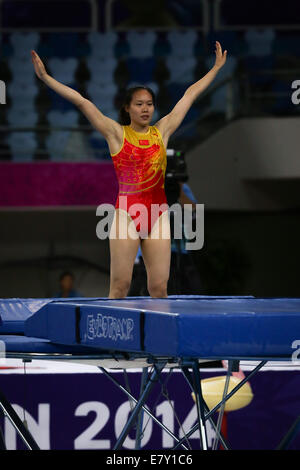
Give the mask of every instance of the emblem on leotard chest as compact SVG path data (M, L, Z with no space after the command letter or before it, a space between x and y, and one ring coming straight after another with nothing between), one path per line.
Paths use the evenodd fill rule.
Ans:
M149 140L139 140L139 145L149 145Z

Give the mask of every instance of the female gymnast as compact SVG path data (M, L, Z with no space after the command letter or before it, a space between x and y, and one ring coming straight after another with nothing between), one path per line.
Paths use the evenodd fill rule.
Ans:
M147 286L150 297L166 298L170 267L170 227L164 187L164 181L166 166L166 151L169 138L179 126L195 100L207 88L226 61L227 51L222 52L221 44L216 41L216 57L214 65L203 78L188 87L184 94L171 111L154 125L150 125L155 106L155 97L153 91L146 87L137 87L129 89L120 112L120 123L106 116L89 100L73 89L57 81L47 73L43 63L35 51L31 51L32 59L36 74L46 85L79 108L90 122L106 139L115 168L119 184L119 192L115 208L114 217L109 239L110 247L110 285L109 298L122 298L126 296L130 287L135 258L140 244L147 273ZM159 205L159 211L150 212L155 205ZM145 209L136 213L136 204Z

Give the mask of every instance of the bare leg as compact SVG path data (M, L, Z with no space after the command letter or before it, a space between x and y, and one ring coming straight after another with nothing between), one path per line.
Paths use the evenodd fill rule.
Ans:
M142 253L147 273L147 277L148 291L151 297L167 297L167 286L169 277L171 253L170 227L168 211L165 211L156 222L152 229L151 233L148 238L143 239L141 242Z
M140 242L134 224L129 224L132 220L126 211L120 209L116 209L114 219L110 233L110 287L109 298L122 298L126 296L130 287L132 276L134 262ZM121 236L125 237L122 240ZM134 237L138 237L135 240Z

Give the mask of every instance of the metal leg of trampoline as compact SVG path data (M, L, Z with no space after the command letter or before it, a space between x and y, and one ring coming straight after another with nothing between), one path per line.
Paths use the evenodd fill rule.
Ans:
M0 430L0 450L6 450L5 440L4 439L3 433L1 427Z
M210 422L214 430L225 450L229 450L230 448L224 437L220 431L211 417L207 419L210 421ZM181 367L183 374L191 388L192 391L194 391L193 388L192 378L190 373L188 369L188 367ZM203 397L203 399L205 413L209 413L209 409Z
M0 429L0 450L6 450L5 440L4 437L3 432L1 426Z
M194 389L196 400L197 411L198 417L198 422L200 438L200 445L202 450L208 450L207 439L205 420L204 401L203 399L201 385L199 367L198 361L194 361L192 366L193 368L193 381Z
M4 436L3 430L2 429L0 425L0 450L6 450L6 446ZM4 418L4 415L2 411L2 409L0 409L0 419L3 415Z
M159 426L183 448L184 450L188 450L188 449L175 435L146 408L147 407L142 406L143 411ZM98 367L109 379L135 403L137 404L138 400L134 398L128 390L124 387L111 375L102 367Z
M10 421L13 426L29 450L40 450L36 442L17 414L4 395L0 391L0 407L5 415Z
M255 374L269 361L266 360L262 361L249 373L247 377L246 377L240 382L238 384L225 398L220 401L218 405L217 405L206 415L206 419L207 419L212 415L219 409L221 405L234 395L244 384L250 380L250 378L254 376Z
M137 426L136 434L135 449L138 450L141 448L142 431L143 423L143 418L144 414L143 409L141 409L138 415ZM148 371L148 367L144 368L143 369L141 381L140 393L140 397L141 396L144 390L146 384Z
M137 419L138 415L153 387L156 382L161 371L165 366L166 362L162 364L156 364L153 372L149 380L146 385L144 390L133 411L130 417L122 431L113 449L114 450L119 450L130 431L130 430L134 424L135 420Z
M289 446L299 433L300 431L300 417L298 417L293 424L276 449L277 450L287 450Z
M248 376L243 379L225 398L217 405L205 415L205 419L209 419L220 407L220 406L230 398L252 377L269 361L266 360L262 360L248 375ZM186 435L183 439L179 440L175 446L174 449L181 445L184 440L188 438L198 429L199 425L197 422Z
M218 446L219 440L219 435L221 428L222 423L226 404L225 400L221 406L219 410L219 414L217 422L217 432L213 443L212 450L216 450ZM228 362L228 367L224 388L222 399L224 400L228 392L229 383L232 371L233 364L233 360Z

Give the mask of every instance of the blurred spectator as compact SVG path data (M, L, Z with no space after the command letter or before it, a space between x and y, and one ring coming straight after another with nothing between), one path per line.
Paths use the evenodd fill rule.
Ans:
M64 271L60 276L59 281L60 287L60 291L53 297L57 298L64 297L64 298L73 297L83 297L83 295L78 291L74 289L74 285L75 277L72 273L68 271Z

